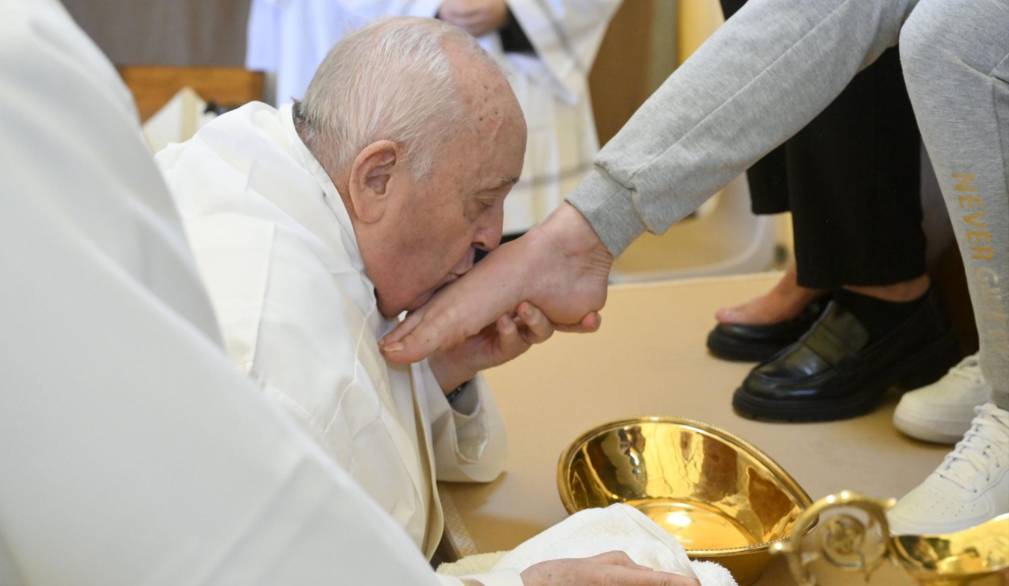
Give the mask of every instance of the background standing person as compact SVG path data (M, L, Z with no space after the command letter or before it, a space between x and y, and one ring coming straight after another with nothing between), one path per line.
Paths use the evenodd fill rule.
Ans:
M796 134L752 165L746 172L754 215L791 213L796 258L778 284L768 293L736 306L719 309L716 316L719 323L707 342L714 355L730 359L762 362L806 332L826 303L812 303L844 285L887 285L919 278L925 273L925 239L921 228L920 181L920 138L904 84L897 49L893 47L852 79L842 93L821 113ZM720 0L727 21L747 0Z
M796 262L769 293L738 306L718 310L719 325L708 336L708 346L716 356L761 361L742 383L732 403L741 415L765 419L826 420L855 416L873 408L884 391L896 383L911 388L937 380L959 357L956 339L938 303L925 297L931 287L925 264L925 245L920 197L920 138L904 83L897 49L892 47L852 79L837 98L800 131L754 164L747 172L754 214L791 212ZM835 369L823 357L837 341L849 349L844 370ZM721 0L727 20L745 4L745 0ZM856 388L877 389L863 401L849 401ZM816 322L826 308L828 316Z
M764 362L807 331L825 305L815 300L845 285L847 298L862 301L855 309L866 306L859 296L876 297L876 311L858 317L876 322L876 331L887 331L886 323L896 323L905 304L895 301L921 292L925 286L925 239L921 227L918 132L904 84L897 48L892 48L853 78L846 89L814 120L747 170L754 214L791 212L797 259L773 291L739 306L718 311L719 323L708 338L708 346L716 356ZM977 354L964 358L938 381L903 395L893 415L894 426L910 436L927 441L956 444L970 427L977 407L991 400L991 388L983 378ZM746 0L720 0L727 19L732 16ZM911 377L922 385L942 370L946 361L938 361L926 376ZM878 364L879 368L893 369L890 360Z

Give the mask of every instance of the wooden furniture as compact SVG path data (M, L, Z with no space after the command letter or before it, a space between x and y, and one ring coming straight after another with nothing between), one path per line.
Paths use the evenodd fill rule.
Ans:
M625 0L614 15L603 40L589 78L590 90L600 144L605 144L673 71L681 63L723 22L719 0L681 0L675 3L668 0Z
M128 65L117 68L134 97L142 122L155 113L183 87L191 87L202 99L224 106L235 106L263 98L264 74L239 68L225 67L184 67Z

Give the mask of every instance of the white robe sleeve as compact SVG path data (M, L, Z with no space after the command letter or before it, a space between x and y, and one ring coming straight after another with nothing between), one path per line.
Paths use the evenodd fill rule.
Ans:
M247 26L247 42L245 64L249 70L276 72L280 52L279 41L281 7L275 0L251 0Z
M372 20L384 17L399 16L435 17L441 5L443 0L341 0L345 5L359 15L367 19Z
M348 9L345 3L339 0L251 0L247 29L246 68L270 72L276 75L275 102L279 105L294 99L302 99L316 70L334 44L351 32L365 25L367 21Z
M488 482L498 477L503 470L507 442L504 424L496 405L492 392L483 377L479 375L468 384L455 408L450 405L433 374L427 360L414 365L414 377L423 392L429 419L436 466L436 476L439 481Z
M538 57L542 60L562 89L562 98L569 103L573 104L579 101L586 90L588 76L611 18L620 4L620 0L507 0L508 6L533 46Z
M4 584L147 585L412 584L435 586L440 583L404 532L232 367L218 343L210 307L201 288L171 200L144 146L128 94L111 66L55 0L0 0L0 78L5 100L0 122L0 194L0 348L5 390L0 397L0 573Z

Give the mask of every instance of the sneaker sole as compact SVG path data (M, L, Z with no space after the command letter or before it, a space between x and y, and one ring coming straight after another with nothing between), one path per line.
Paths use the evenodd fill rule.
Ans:
M938 422L925 419L911 419L901 416L900 412L895 412L893 418L893 424L899 431L912 438L932 443L953 445L959 441L970 427L971 420L956 422L951 426L949 421ZM950 428L956 426L956 430Z
M752 419L801 422L830 421L850 418L872 411L878 404L888 389L895 386L910 389L926 385L941 378L960 357L958 343L952 331L930 344L914 355L899 363L876 380L864 383L858 391L843 396L807 401L766 399L752 396L741 388L735 391L732 402L733 407L739 414Z

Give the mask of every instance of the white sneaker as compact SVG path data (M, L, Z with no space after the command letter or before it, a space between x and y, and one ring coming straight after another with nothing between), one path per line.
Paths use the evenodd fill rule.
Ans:
M964 437L936 470L919 485L898 501L888 513L891 534L936 534L953 532L976 525L1004 513L1009 513L1009 412L989 403L976 408L977 414Z
M970 427L976 407L991 400L991 388L983 379L977 353L964 359L936 382L903 395L894 413L893 422L896 428L914 438L930 442L955 444Z

